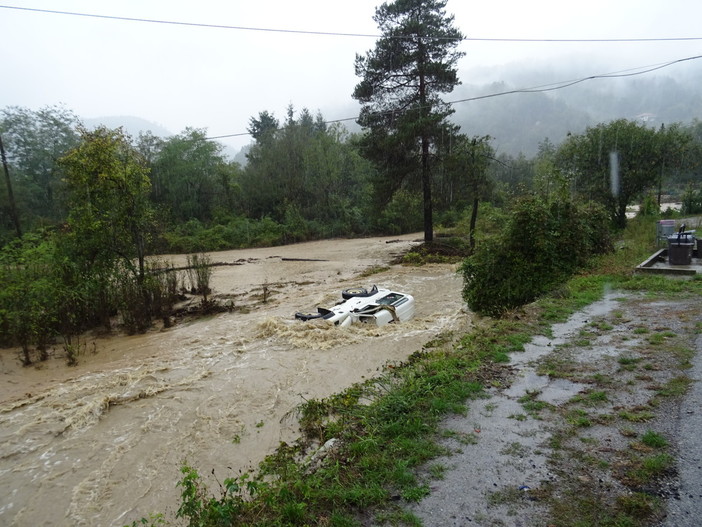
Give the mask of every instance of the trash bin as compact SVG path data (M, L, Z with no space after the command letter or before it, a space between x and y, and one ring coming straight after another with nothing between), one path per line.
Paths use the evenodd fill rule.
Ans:
M695 238L693 234L689 233L681 233L668 236L668 261L670 265L691 265L692 253L695 246Z
M668 237L674 234L676 230L676 224L675 220L659 220L657 223L657 239L656 237L657 244L665 243Z

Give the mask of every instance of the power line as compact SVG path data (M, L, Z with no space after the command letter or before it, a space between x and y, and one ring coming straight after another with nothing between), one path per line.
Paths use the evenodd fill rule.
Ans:
M702 37L667 37L645 38L612 38L590 39L568 39L564 38L552 39L507 38L491 38L467 37L462 40L469 41L500 42L530 43L528 42L537 43L615 43L638 42L654 42L677 41L693 41L702 40Z
M384 38L384 35L357 33L331 32L253 27L189 22L86 13L43 9L4 5L0 5L0 9L7 9L30 12L122 21L230 30L327 36L375 38ZM677 63L702 58L702 56L693 56L657 65L642 67L647 69L636 68L622 72L594 75L578 79L529 88L522 88L451 101L445 103L450 105L507 95L521 93L539 93L558 90L590 80L601 78L613 78L639 75L667 67ZM639 38L579 39L544 39L464 37L462 41L489 42L576 43L613 43L636 42L691 41L702 40L702 37ZM207 137L206 140L211 140L247 136L248 132ZM356 120L358 116L325 121L328 124ZM403 37L396 38L412 38L411 36Z
M635 68L611 73L593 75L577 79L528 88L523 88L457 100L448 102L447 104L454 104L478 100L505 95L520 93L541 93L565 88L591 80L609 78L620 78L641 75L665 68L682 62L694 60L702 58L702 55L699 55L675 60L660 64Z
M635 76L645 74L671 66L680 63L693 60L701 59L702 55L698 55L679 59L659 64L639 67L615 72L593 75L573 80L564 81L527 88L522 88L456 100L445 103L451 105L502 96L521 93L542 93L562 89L591 80L611 78L621 78ZM251 134L247 132L207 137L206 140L212 140L246 136ZM350 117L326 121L325 124L330 124L356 120L358 116Z
M122 21L204 28L245 31L277 33L325 36L368 38L393 38L404 39L415 38L412 36L397 36L389 37L377 34L299 30L228 25L190 22L110 15L23 7L4 5L0 5L0 8L30 12L71 16ZM645 42L686 41L700 41L702 37L671 37L649 38L612 38L590 39L555 38L545 39L523 38L498 38L476 37L464 37L461 41L470 42L503 42L526 43L612 43ZM449 37L422 37L444 39Z
M303 30L281 29L254 27L189 22L155 19L96 14L66 11L53 10L2 5L0 5L1 9L10 9L24 11L81 17L102 19L145 23L194 27L231 30L299 34L326 36L363 37L379 38L379 35L372 34L331 32Z

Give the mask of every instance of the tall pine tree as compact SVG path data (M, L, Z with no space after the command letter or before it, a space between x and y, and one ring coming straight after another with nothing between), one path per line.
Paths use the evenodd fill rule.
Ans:
M358 123L368 131L363 140L365 155L377 163L384 178L375 188L385 201L389 201L396 190L410 183L412 178L420 179L423 197L425 242L433 241L432 194L432 161L434 148L449 124L445 120L454 111L440 98L440 94L451 92L459 82L455 65L463 53L455 50L464 37L453 25L454 17L445 13L446 0L397 0L377 7L374 19L383 33L375 47L364 56L356 55L355 72L362 80L355 88L353 97L363 103Z

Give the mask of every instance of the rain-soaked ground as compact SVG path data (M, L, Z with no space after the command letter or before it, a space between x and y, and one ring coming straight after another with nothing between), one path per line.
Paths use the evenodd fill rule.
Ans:
M464 325L470 320L461 301L461 281L453 265L394 266L361 280L358 273L388 265L394 257L414 243L415 236L328 241L273 248L212 253L212 261L238 265L216 266L212 284L215 292L234 305L234 311L135 336L112 335L86 339L78 367L67 368L58 348L50 361L26 368L20 367L16 350L0 351L0 525L121 526L157 511L172 517L178 502L179 469L185 460L216 485L211 472L221 481L233 473L254 467L281 442L296 438L295 408L305 400L331 395L382 370L388 362L402 361L438 333ZM378 328L363 327L337 328L294 321L295 311L336 302L342 289L374 283L415 295L417 302L416 316L410 322ZM166 257L177 266L183 263L184 256Z
M702 320L702 308L697 301L655 301L641 296L610 292L600 301L571 316L565 323L552 325L549 336L537 336L520 352L511 353L512 379L503 387L490 389L486 398L471 402L467 415L450 417L443 425L448 432L445 444L452 454L433 463L444 468L442 477L432 482L431 495L410 508L427 526L539 527L548 524L546 518L548 504L540 499L545 488L557 498L573 481L613 504L616 496L631 493L605 467L625 467L635 437L649 429L664 436L679 462L645 491L662 499L664 511L655 524L667 527L690 527L698 525L702 509L702 476L700 391L702 339L696 336ZM674 399L647 406L657 389L684 372L696 383L685 399ZM567 409L584 411L590 421L561 444L553 462L552 434L573 427L563 419ZM613 417L658 408L656 416L636 424ZM687 348L698 354L690 366L681 371L679 351ZM536 401L549 404L544 410L530 414L523 402ZM589 456L602 462L600 468L584 466L574 460ZM562 369L566 374L540 375L545 363L552 371ZM560 524L569 525L579 518L560 518ZM597 397L586 397L594 391Z

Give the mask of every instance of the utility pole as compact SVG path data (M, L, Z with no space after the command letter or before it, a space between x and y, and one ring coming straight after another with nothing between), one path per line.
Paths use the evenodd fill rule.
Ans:
M1 136L0 137L0 158L1 158L5 176L10 207L10 212L16 231L17 237L21 238L22 234L14 198L6 155Z

